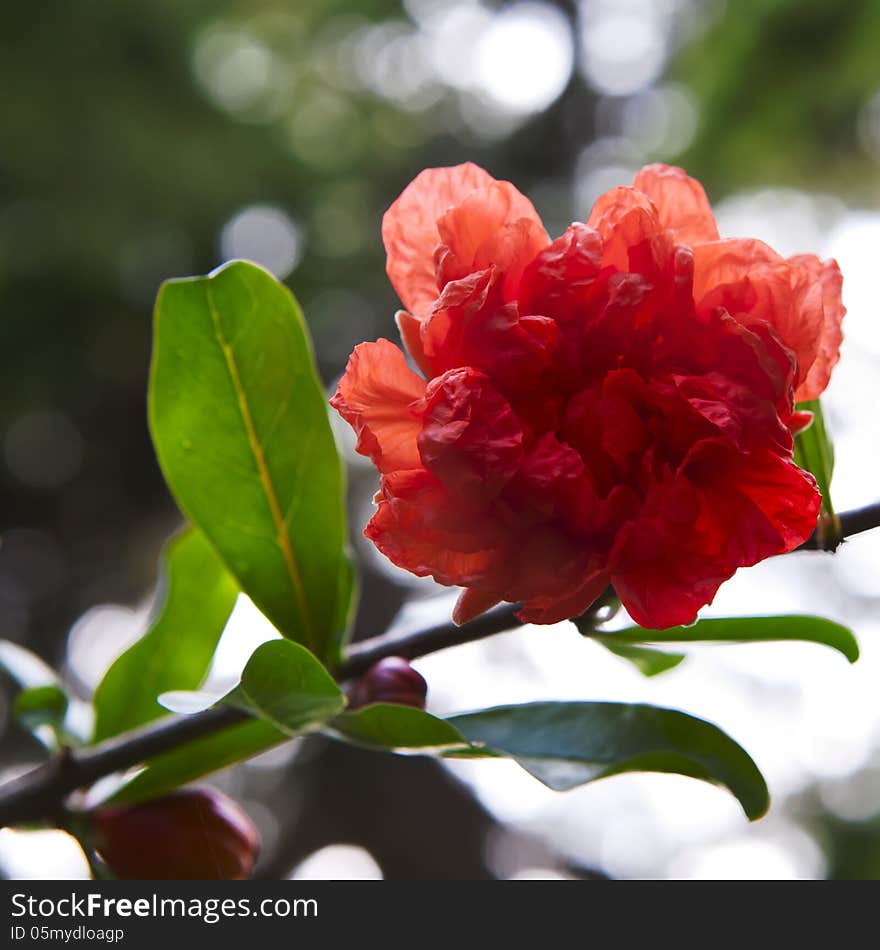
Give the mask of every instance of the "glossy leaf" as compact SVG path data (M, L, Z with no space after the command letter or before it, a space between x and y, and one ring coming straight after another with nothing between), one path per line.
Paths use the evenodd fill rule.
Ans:
M158 756L146 763L145 768L110 798L115 802L133 802L147 799L246 759L307 730L318 727L334 717L345 707L344 695L324 667L302 646L284 639L265 642L255 650L245 667L239 685L219 701L251 713L256 717Z
M456 728L446 721L414 707L394 704L377 703L338 716L326 725L326 731L330 734L356 744L378 749L402 752L440 752L447 754L465 750L471 746Z
M155 757L147 762L144 768L110 798L113 803L131 803L146 800L166 793L180 786L252 757L289 739L289 735L261 719L253 719L233 726Z
M497 707L450 718L450 722L471 741L485 744L490 749L516 758L523 767L553 789L564 790L622 772L639 771L670 772L686 775L726 787L739 801L749 819L759 818L768 808L769 798L765 781L751 758L738 744L715 725L681 712L647 705L603 702L539 702Z
M840 526L833 506L830 491L834 465L834 454L833 445L825 421L820 399L799 403L797 408L802 411L810 411L813 415L813 420L809 427L795 436L794 455L796 464L810 472L815 477L822 496L820 523L819 533L827 536L820 538L820 543L831 543L834 547L834 540L840 541ZM833 534L827 537L829 531Z
M795 641L812 642L830 647L840 652L852 663L860 657L858 643L849 629L833 621L809 615L784 615L764 617L707 618L687 627L673 627L661 630L650 630L636 626L629 627L616 632L588 634L606 644L618 645L649 643L727 642L745 643L750 642Z
M686 658L685 654L668 652L614 641L613 635L596 638L598 642L612 653L628 661L646 677L653 677L676 667Z
M241 261L228 264L207 276L165 283L157 299L149 407L151 431L162 470L180 507L211 542L244 591L284 636L304 644L323 661L338 660L350 592L344 565L345 523L342 467L330 427L326 397L319 383L302 313L289 291L259 266Z
M331 676L308 650L296 643L282 640L273 640L263 644L256 649L244 669L239 685L222 699L223 703L257 715L282 731L294 736L309 727L323 724L339 713L345 707L345 697Z
M151 721L165 714L156 698L165 691L193 689L201 684L208 670L218 642L238 595L237 586L211 546L198 531L188 530L170 543L163 560L165 594L160 612L148 632L113 663L98 686L94 699L96 715L94 741L98 742Z

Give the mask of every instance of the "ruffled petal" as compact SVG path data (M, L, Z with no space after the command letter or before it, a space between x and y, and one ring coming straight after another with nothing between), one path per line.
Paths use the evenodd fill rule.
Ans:
M430 383L426 393L423 427L417 439L422 463L451 490L470 500L485 502L497 496L516 472L522 459L522 429L509 403L494 387L484 374L467 366L447 372Z
M434 375L430 360L425 352L421 337L423 322L405 310L399 310L395 315L395 319L403 345L415 363L428 379Z
M777 332L781 340L797 357L797 398L803 398L803 387L817 359L825 331L824 289L821 281L813 279L807 266L789 262L759 240L726 240L699 245L694 248L695 262L694 295L698 310L705 313L716 307L722 307L735 318L747 324L754 319L763 320Z
M718 240L719 236L714 216L702 185L688 175L680 168L663 164L652 164L642 168L634 178L633 187L650 198L657 210L660 223L663 227L671 230L676 243L693 245L701 242Z
M701 607L711 602L719 586L740 567L749 566L771 556L788 552L802 544L814 529L821 499L813 478L789 460L767 449L745 454L712 439L695 446L676 480L654 485L641 513L621 529L610 555L612 583L632 618L643 627L658 629L691 621Z
M494 181L489 185L472 193L438 219L437 224L443 247L436 260L438 283L441 288L451 281L460 279L474 272L495 266L502 274L501 292L505 302L515 298L522 273L526 266L550 241L533 204L509 182Z
M608 585L608 575L599 557L575 542L557 529L531 532L521 558L518 575L508 590L506 600L513 602L522 601L524 605L516 614L524 622L545 624L554 623L580 615L601 595Z
M789 263L804 276L805 280L819 285L821 289L823 318L819 332L816 358L802 379L795 395L796 401L816 399L826 388L832 371L840 357L840 346L843 338L842 321L846 311L841 298L843 278L836 260L822 261L814 255L799 255L789 259Z
M593 206L587 225L599 233L603 243L603 265L612 267L621 272L632 272L652 277L658 272L666 270L673 258L674 246L671 236L662 226L655 206L645 194L631 187L617 187L602 195Z
M470 586L485 582L505 559L502 555L504 537L496 520L490 514L462 506L438 479L422 468L383 476L380 489L375 500L378 507L364 533L392 563L418 576L433 576L436 581L447 586Z
M421 327L419 343L431 376L465 365L477 368L492 376L503 389L510 391L530 388L548 365L559 338L558 324L550 318L543 316L521 316L516 303L503 303L500 291L502 272L493 267L447 284Z
M359 453L371 457L380 472L387 473L402 469L411 469L421 466L417 444L423 408L420 402L425 394L426 383L408 367L402 352L388 340L381 339L373 343L365 343L357 346L349 359L347 368L330 403L354 429L358 439L356 448Z
M563 234L540 252L527 267L521 280L518 299L521 312L529 314L542 314L553 318L559 323L571 323L589 304L597 289L597 280L603 264L602 239L597 232L583 224L573 224Z
M490 185L495 180L486 171L471 162L452 167L425 169L411 182L383 216L382 235L387 257L386 269L391 282L407 310L421 315L438 295L434 261L435 250L441 242L436 222L452 206L459 204L472 192Z

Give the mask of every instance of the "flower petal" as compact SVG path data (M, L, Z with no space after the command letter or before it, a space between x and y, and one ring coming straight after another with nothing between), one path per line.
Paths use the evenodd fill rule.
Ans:
M639 516L621 529L610 557L614 587L635 622L654 630L691 621L701 607L711 602L719 586L739 568L791 550L803 543L814 529L821 499L813 478L789 460L767 449L744 454L714 440L696 445L678 479L654 486Z
M451 281L463 278L474 272L495 266L503 275L501 288L503 300L515 299L521 275L526 266L550 241L533 204L509 182L495 180L489 185L472 193L438 219L437 226L444 248L437 260L438 283L441 288Z
M789 258L789 263L804 276L807 281L816 283L821 287L823 319L819 333L816 358L803 377L795 395L796 401L816 399L824 391L829 381L832 370L840 358L840 347L843 336L841 323L846 311L841 298L843 276L835 260L822 261L814 255L801 255Z
M671 230L676 243L690 244L718 240L719 236L714 216L702 185L687 175L682 168L657 163L643 167L634 178L633 187L649 197L656 208L661 226Z
M544 316L521 316L516 303L503 303L500 294L501 273L493 267L447 284L421 327L420 342L431 377L464 365L477 368L492 376L504 390L521 390L531 387L547 366L560 335L556 321Z
M820 344L826 335L825 288L821 280L813 276L810 266L803 263L792 264L761 241L736 239L702 244L695 247L694 299L700 312L705 313L716 307L723 307L735 318L747 325L753 319L763 320L777 332L781 340L797 357L798 398L803 398L804 384L817 360ZM835 313L837 331L842 313L829 308L831 315L828 340L833 349L833 326ZM833 295L833 282L829 276L829 297Z
M390 561L418 576L433 576L439 583L449 586L469 586L485 581L499 560L499 546L503 539L498 523L489 514L467 509L460 505L438 479L422 468L383 476L380 490L376 497L378 509L363 532Z
M416 439L420 430L422 409L420 402L425 393L426 383L408 367L402 352L388 340L381 339L374 343L365 343L355 347L331 403L354 429L358 438L357 451L372 458L381 473L421 467Z
M417 440L422 463L451 490L467 498L484 502L496 496L514 475L522 459L522 429L508 402L494 387L484 374L469 367L449 371L431 382L427 388L423 426Z
M426 169L417 176L390 207L383 217L382 234L387 256L386 270L393 286L407 310L422 314L438 295L433 254L441 242L436 222L452 206L459 204L472 192L489 185L495 180L484 170L471 162L452 167Z

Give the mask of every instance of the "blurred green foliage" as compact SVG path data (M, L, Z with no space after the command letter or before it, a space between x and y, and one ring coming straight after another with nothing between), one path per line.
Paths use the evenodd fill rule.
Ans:
M880 5L874 0L849 0L845 4L820 0L739 0L728 3L705 35L684 47L670 71L670 76L687 84L699 107L698 131L691 145L676 159L701 178L712 196L720 196L736 188L770 184L841 193L862 204L877 205L877 158L867 153L859 139L859 116L880 87Z

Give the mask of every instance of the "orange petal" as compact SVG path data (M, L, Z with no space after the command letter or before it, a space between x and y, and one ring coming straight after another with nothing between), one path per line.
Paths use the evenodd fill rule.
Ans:
M405 348L413 360L426 377L430 379L435 374L430 360L425 351L422 339L422 327L423 321L404 310L399 310L395 315L395 321Z
M664 234L656 209L650 199L639 191L629 187L617 187L603 194L593 206L587 225L599 233L603 243L602 265L613 267L622 272L636 271L641 273L642 268L632 266L630 255L631 249L648 246L653 240L662 240ZM664 254L671 253L671 246L663 249ZM666 244L671 244L666 234Z
M360 344L353 352L331 403L354 429L358 436L357 451L372 458L378 469L384 473L421 467L416 439L421 425L420 401L424 396L426 383L408 367L402 352L388 340L381 339L376 342Z
M462 278L476 271L496 266L504 275L504 300L513 299L523 270L541 250L549 244L549 238L532 203L507 181L494 181L486 187L474 192L459 204L449 209L437 222L438 231L449 252L442 260L441 284Z
M817 360L821 343L825 338L824 288L820 279L812 277L808 265L791 263L759 240L727 240L695 245L694 297L699 310L706 311L720 305L742 323L744 317L764 320L775 330L781 340L796 355L798 363L797 398L803 399L804 384ZM835 327L839 332L840 313ZM833 336L829 334L829 343L833 346Z
M690 177L680 168L663 164L652 164L642 168L634 178L633 187L649 197L655 206L662 226L671 230L676 243L693 244L701 242L718 240L719 236L714 216L702 185L696 180Z
M386 270L393 286L407 309L422 314L438 295L435 273L434 252L441 242L436 221L452 206L459 204L473 191L490 185L494 180L486 171L470 162L453 167L426 169L413 180L385 213L382 224L382 236L387 255Z
M843 336L841 323L846 311L841 299L842 275L835 260L823 261L813 255L800 255L789 259L789 263L805 276L806 280L819 285L822 292L823 321L819 332L816 358L804 375L795 394L796 401L815 399L823 392L827 385L832 371L840 356L840 347Z

